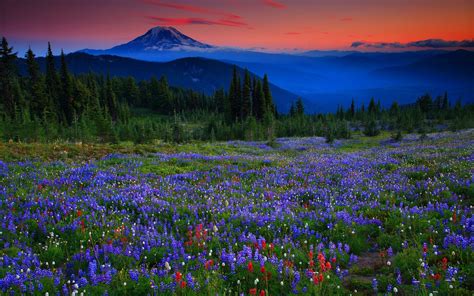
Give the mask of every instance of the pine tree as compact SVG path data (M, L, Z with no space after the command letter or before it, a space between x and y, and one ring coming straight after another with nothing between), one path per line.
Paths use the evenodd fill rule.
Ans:
M135 80L133 77L128 77L126 81L125 88L125 97L127 102L129 106L135 106L139 105L140 94L139 89Z
M304 115L304 106L303 102L301 98L298 98L296 102L295 109L297 115L300 116Z
M449 108L449 104L448 95L446 91L443 98L442 107L443 110L448 110Z
M65 122L67 125L71 125L73 120L74 115L73 104L73 87L71 78L69 73L67 67L65 56L63 51L61 51L61 64L60 69L61 85L61 89L60 104L61 110L64 115Z
M244 76L244 81L242 91L242 98L241 113L241 117L244 121L247 117L251 115L252 92L251 89L251 80L250 75L248 70L246 68Z
M391 106L389 112L390 116L394 118L395 118L399 116L400 109L397 101L394 101Z
M234 66L232 80L231 79L231 84L229 90L229 98L231 114L230 113L232 122L233 121L240 118L241 106L241 88L236 66Z
M108 113L110 116L112 121L115 122L119 117L119 109L116 96L112 86L112 83L109 75L107 75L105 90L104 95L104 99L107 109Z
M5 37L3 37L1 46L0 51L0 94L3 100L3 105L4 111L6 116L11 119L15 118L16 109L15 109L18 102L17 98L15 96L14 84L17 76L15 66L15 61L17 57L17 53L13 53L13 47L10 47Z
M162 76L160 79L159 84L159 92L158 97L157 99L161 107L162 112L165 114L171 114L177 110L173 110L173 103L172 96L166 76Z
M255 88L254 107L255 112L255 116L258 120L262 120L263 119L266 112L266 106L265 95L263 89L262 84L260 80L257 80Z
M45 111L48 107L48 100L42 75L40 71L39 66L36 60L33 52L30 47L26 54L26 60L28 71L28 86L31 98L30 101L30 111L32 116L38 118L43 118Z
M275 105L274 105L272 96L271 92L268 78L267 74L265 74L263 80L263 89L265 100L266 107L265 109L269 112L273 114L275 114L277 113Z
M289 112L290 117L294 117L296 113L294 103L292 102L290 107Z
M48 99L48 104L47 102L49 112L48 115L50 117L56 117L60 107L58 103L59 91L59 79L57 74L53 55L50 43L48 41L48 48L46 57L45 61L46 65L46 72L45 76L46 82L46 91Z
M368 108L368 112L370 116L375 116L377 113L377 108L375 103L374 98L371 98Z
M352 120L355 116L355 103L353 98L351 103L350 110L350 117Z

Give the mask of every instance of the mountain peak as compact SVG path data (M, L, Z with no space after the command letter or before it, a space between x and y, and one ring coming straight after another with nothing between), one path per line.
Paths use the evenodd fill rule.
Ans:
M173 27L163 26L158 26L150 29L144 34L125 44L114 47L112 50L117 51L139 52L162 51L198 50L214 48L213 46L200 42L185 35Z
M171 26L157 26L148 30L146 34L159 34L160 32L164 32L169 31L174 32L180 34L181 34L177 29Z

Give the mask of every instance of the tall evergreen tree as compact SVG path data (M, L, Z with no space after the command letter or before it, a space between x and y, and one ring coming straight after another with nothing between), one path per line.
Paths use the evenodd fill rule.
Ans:
M45 87L44 81L34 54L30 47L26 54L26 60L28 71L28 83L30 95L30 111L32 116L38 118L42 118L48 107L48 100L46 92Z
M46 78L46 91L48 98L48 109L50 110L48 116L52 117L56 117L60 107L58 103L59 91L59 79L56 70L54 58L51 47L51 44L48 42L47 54L45 59L46 69L45 80Z
M1 46L0 51L0 94L3 100L3 105L4 113L12 120L15 116L16 111L15 109L18 102L15 96L15 82L17 74L16 73L15 64L14 64L18 54L13 52L13 47L10 47L5 37L3 37Z
M265 98L266 110L273 114L276 114L276 108L273 102L272 94L271 93L270 86L267 74L265 74L263 80L263 90Z
M262 83L258 80L257 80L255 88L254 107L255 112L255 116L258 120L262 120L263 119L266 112L266 106L265 95L263 90Z
M60 67L61 89L60 98L59 102L64 119L65 123L71 126L73 119L74 115L73 104L73 83L70 75L68 71L65 56L63 51L61 51L61 63Z
M446 91L443 97L442 108L444 110L448 110L449 108L449 101L447 92Z
M234 65L233 72L231 83L229 90L229 97L231 113L231 120L233 121L240 118L241 106L241 89L240 80L238 74L236 65L235 67Z
M244 81L242 91L242 95L241 114L241 118L244 119L251 115L252 94L251 85L251 80L250 75L248 70L246 68L244 76Z
M162 113L167 114L172 114L176 111L173 107L172 96L166 76L162 76L159 81L159 85L157 101L158 101L161 108Z
M374 98L371 98L370 102L368 106L368 112L370 116L375 116L377 112L377 108L375 103Z
M303 102L301 98L298 98L296 102L295 108L296 114L300 116L304 115L304 106Z
M104 98L106 105L106 109L109 114L110 114L111 120L115 122L119 117L119 108L116 96L112 86L112 83L109 75L107 75L106 83L105 87Z
M351 103L350 110L350 116L352 120L355 116L355 103L353 98Z

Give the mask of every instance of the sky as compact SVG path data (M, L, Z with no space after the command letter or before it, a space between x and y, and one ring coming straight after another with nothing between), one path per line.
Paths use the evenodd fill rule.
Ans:
M284 0L1 0L0 5L0 35L4 35L19 53L24 52L29 46L40 55L44 54L48 40L52 43L53 51L57 52L61 49L68 52L85 48L104 49L127 42L144 33L150 28L158 25L173 26L190 37L212 45L248 48L272 51L314 50L398 50L410 48L420 49L450 47L473 47L474 29L474 0Z

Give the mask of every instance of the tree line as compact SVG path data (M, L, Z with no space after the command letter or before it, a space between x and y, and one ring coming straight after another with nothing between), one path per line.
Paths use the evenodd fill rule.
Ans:
M207 95L190 90L170 86L166 77L137 81L132 77L113 77L91 73L75 75L69 71L65 56L61 51L60 64L56 65L49 42L45 62L46 66L43 74L32 50L28 50L25 56L27 75L20 76L16 68L17 54L3 37L0 52L0 138L5 141L35 141L46 142L60 139L73 141L98 142L132 141L138 143L160 140L180 142L190 140L226 140L237 139L273 141L274 137L308 136L325 136L329 143L337 138L349 138L354 131L360 130L369 136L375 136L384 128L398 133L418 131L425 132L447 123L453 130L472 126L473 105L462 106L459 101L452 107L447 95L433 99L428 95L422 96L414 104L399 106L395 101L389 109L385 109L372 98L368 106L356 106L354 101L345 111L341 105L335 113L309 115L305 113L303 102L301 98L291 103L289 114L280 114L273 101L268 76L264 75L263 79L252 77L249 71L245 70L242 76L235 66L228 90L219 89L212 95Z

